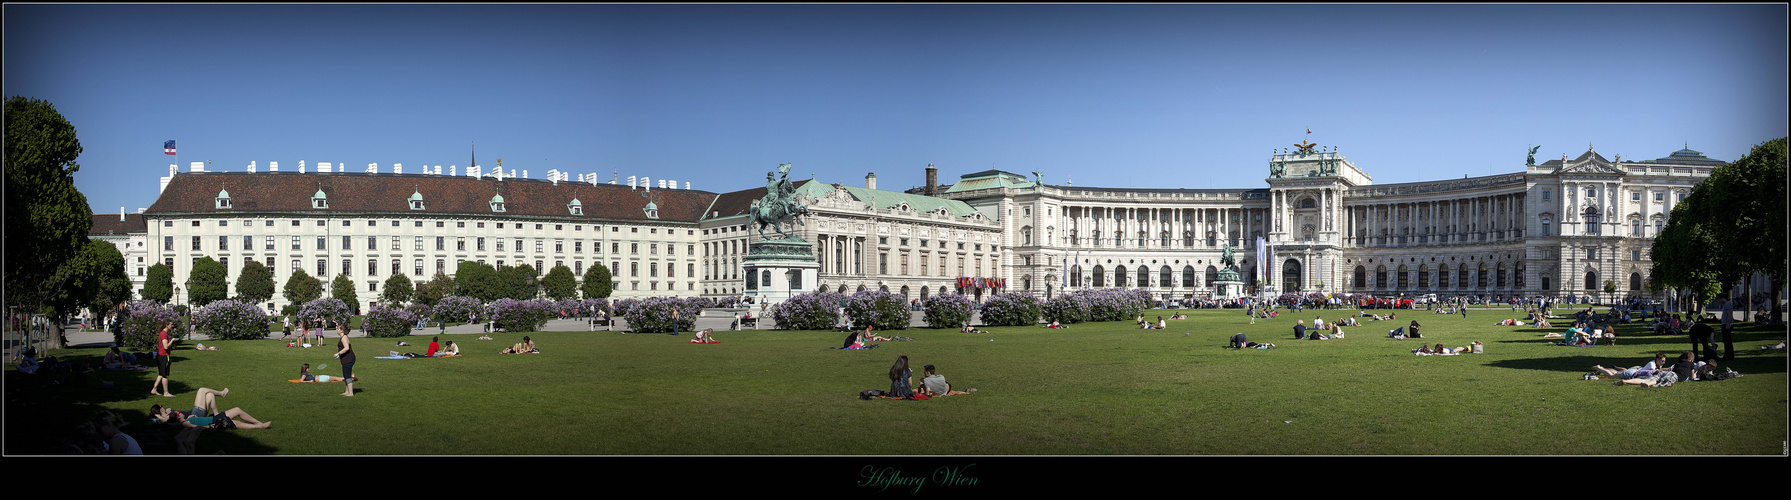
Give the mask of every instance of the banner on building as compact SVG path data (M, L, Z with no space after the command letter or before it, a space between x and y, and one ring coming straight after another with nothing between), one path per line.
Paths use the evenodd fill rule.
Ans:
M961 289L976 288L1006 288L1006 279L995 278L960 277L956 279L957 288Z

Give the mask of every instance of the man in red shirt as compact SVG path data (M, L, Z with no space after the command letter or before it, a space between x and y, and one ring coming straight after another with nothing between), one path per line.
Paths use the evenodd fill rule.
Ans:
M157 395L156 387L160 386L162 390L160 394L165 397L173 397L169 390L170 355L172 340L169 333L174 323L170 321L165 323L158 335L156 343L156 349L158 365L158 375L152 384L150 395Z

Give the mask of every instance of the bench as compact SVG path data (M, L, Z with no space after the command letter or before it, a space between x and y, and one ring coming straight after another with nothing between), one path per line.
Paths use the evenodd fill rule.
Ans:
M758 318L754 317L749 318L741 318L741 327L756 327L758 323Z

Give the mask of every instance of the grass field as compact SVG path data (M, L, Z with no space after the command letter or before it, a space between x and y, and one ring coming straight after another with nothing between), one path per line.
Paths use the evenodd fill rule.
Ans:
M273 428L208 432L200 439L200 453L322 455L1631 455L1783 455L1787 443L1786 355L1757 347L1786 339L1784 329L1750 325L1736 328L1738 379L1648 389L1580 378L1593 365L1636 366L1658 351L1676 355L1690 346L1683 337L1649 337L1639 324L1620 327L1619 345L1583 348L1548 345L1533 328L1491 326L1516 312L1471 310L1468 318L1400 311L1398 325L1420 320L1429 344L1485 343L1486 354L1413 357L1420 341L1385 338L1395 322L1367 322L1338 341L1293 341L1293 313L1252 325L1236 310L1196 310L1163 330L1137 330L1129 322L1075 325L1065 330L1011 327L977 335L921 328L892 333L915 338L863 351L837 351L844 334L788 331L719 332L720 345L691 345L686 336L566 332L532 333L543 355L498 355L523 334L494 334L491 342L449 334L464 349L462 358L377 360L391 350L420 352L428 337L407 338L415 347L394 347L391 339L356 339L356 398L340 397L341 384L291 384L301 363L330 365L316 373L340 374L329 349L300 349L273 341L205 342L220 351L176 350L172 379L177 398L147 396L154 371L104 371L58 386L6 371L6 454L55 453L48 440L103 408L140 423L154 402L186 408L196 387L231 388L222 407L240 406ZM956 388L978 388L975 394L922 401L858 400L860 390L888 388L887 370L898 355L908 355L915 369L934 363ZM1270 350L1222 349L1237 331L1280 347ZM99 360L101 349L51 351L68 361ZM144 443L150 453L170 453L171 444ZM101 380L116 381L116 389L98 389ZM1349 311L1325 311L1327 322Z

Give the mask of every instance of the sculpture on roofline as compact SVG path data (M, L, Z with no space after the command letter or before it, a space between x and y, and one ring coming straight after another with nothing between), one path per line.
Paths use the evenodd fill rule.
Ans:
M1540 147L1539 145L1530 148L1526 162L1526 166L1535 166L1535 154Z

